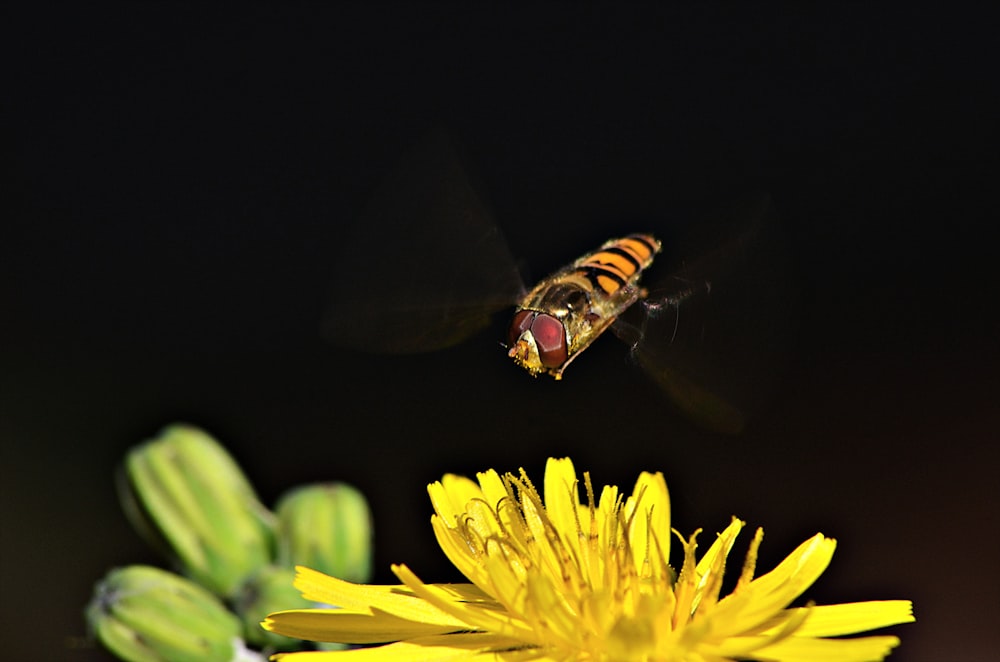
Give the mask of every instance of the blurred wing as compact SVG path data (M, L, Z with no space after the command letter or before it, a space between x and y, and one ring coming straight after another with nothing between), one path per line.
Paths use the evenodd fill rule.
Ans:
M523 289L517 266L502 235L472 185L448 136L439 130L422 139L389 173L363 214L342 242L336 261L331 300L324 323L325 336L342 347L382 353L410 353L432 351L454 345L489 325L491 314L514 303Z
M684 262L668 276L650 284L648 297L624 313L612 329L631 346L634 358L680 409L702 427L713 431L734 434L742 430L751 412L764 402L783 361L790 329L791 292L780 235L767 197L758 196L697 225L694 237L676 250L701 256ZM723 238L714 249L703 249L712 236Z

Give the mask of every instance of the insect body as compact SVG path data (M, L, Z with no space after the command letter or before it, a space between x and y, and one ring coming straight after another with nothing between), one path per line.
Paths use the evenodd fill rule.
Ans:
M649 234L634 234L626 237L609 240L598 249L583 256L571 264L538 283L519 303L508 331L509 356L533 375L545 372L558 380L569 363L609 327L618 316L646 294L639 284L640 276L660 250L660 242Z
M639 279L661 249L660 241L647 233L613 239L527 289L509 246L466 173L449 139L433 134L400 160L343 238L332 260L334 285L325 321L325 335L339 347L377 353L404 354L438 351L454 346L491 326L494 313L515 308L504 338L509 357L533 375L545 373L559 380L568 364L608 329L628 346L631 361L645 372L678 407L705 428L734 433L768 390L765 383L781 356L787 293L768 198L758 196L685 222L690 234L661 221L656 230L668 239L664 249L669 266L640 286Z

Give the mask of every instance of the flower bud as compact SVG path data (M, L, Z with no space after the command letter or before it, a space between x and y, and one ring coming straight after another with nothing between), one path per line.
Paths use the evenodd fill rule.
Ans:
M345 483L326 483L298 487L288 492L280 499L276 508L279 535L278 550L279 563L288 567L303 565L330 575L353 582L366 582L372 577L372 531L371 514L364 496L355 488Z
M258 574L243 585L234 600L234 608L243 622L245 637L248 643L258 647L281 651L296 650L302 647L302 641L274 633L263 629L260 624L269 613L283 610L316 607L314 603L303 598L300 591L293 586L295 571L290 567L281 567L272 565L261 570Z
M221 445L201 430L185 425L174 425L163 430L159 437L130 450L126 458L120 488L121 499L126 512L133 524L154 543L160 542L190 577L222 596L231 597L243 582L271 561L273 546L273 517L259 501L252 487L236 463Z
M104 645L116 656L130 662L181 662L185 661L226 662L247 658L240 636L241 623L211 592L189 580L164 570L148 566L134 565L113 570L95 588L94 596L86 610L87 619L92 630Z

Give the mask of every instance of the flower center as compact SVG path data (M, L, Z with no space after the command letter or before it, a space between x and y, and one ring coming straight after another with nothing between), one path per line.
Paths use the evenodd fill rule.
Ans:
M607 488L596 501L589 474L584 474L587 504L577 502L577 484L565 485L572 508L563 513L545 505L540 494L522 470L520 477L509 473L502 478L507 494L493 508L481 500L470 503L461 527L466 544L493 581L492 594L509 610L529 623L544 644L572 650L607 650L616 659L640 659L655 647L657 629L665 626L669 631L674 602L672 588L673 574L650 522L651 508L642 507L642 493L626 502L616 488Z

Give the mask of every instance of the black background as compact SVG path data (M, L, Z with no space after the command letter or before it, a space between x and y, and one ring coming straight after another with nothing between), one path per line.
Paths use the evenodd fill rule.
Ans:
M366 491L375 513L379 581L391 581L387 564L404 561L427 581L455 579L433 541L424 486L444 473L525 467L540 479L545 456L569 454L596 482L630 486L639 470L663 470L671 488L677 528L720 531L734 513L767 531L759 567L767 569L818 529L840 541L833 564L807 595L821 602L911 597L919 621L894 630L904 641L893 660L986 660L1000 647L997 510L998 274L991 229L996 220L995 50L987 16L939 8L726 6L608 11L587 5L526 9L382 6L377 10L249 6L210 9L144 4L112 7L50 6L4 17L2 311L0 344L3 656L21 659L108 659L86 636L82 611L95 581L114 565L156 560L129 528L114 498L112 471L126 449L175 419L198 423L226 442L269 503L291 485L311 480L346 479ZM445 125L466 147L514 255L540 275L624 228L619 220L751 187L770 191L791 248L793 279L801 294L787 371L773 399L740 437L709 435L673 414L616 342L604 340L573 365L564 383L530 379L506 360L490 332L438 354L406 357L367 356L335 349L318 337L319 318L341 241L386 168L422 131Z

